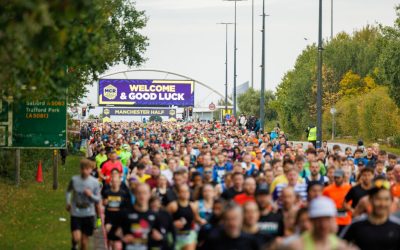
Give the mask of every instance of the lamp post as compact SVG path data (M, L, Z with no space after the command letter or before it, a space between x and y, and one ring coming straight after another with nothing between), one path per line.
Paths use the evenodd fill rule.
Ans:
M235 23L222 22L221 23L217 23L217 24L221 24L225 25L226 41L225 58L225 113L227 113L227 109L228 103L227 105L228 93L228 25L231 25Z
M332 116L332 141L334 140L335 134L335 116L337 109L336 111L335 107L332 106L330 110L330 112Z
M236 96L237 77L237 64L236 66L237 58L237 2L240 1L247 1L245 0L224 0L227 1L233 1L235 2L234 21L234 77L233 96L233 114L236 119Z
M316 147L319 148L321 147L322 137L322 55L323 51L322 40L322 0L319 0L319 25L318 46L318 59L317 90L317 103L316 101L317 107L317 136Z
M331 34L330 38L332 41L333 37L333 0L331 0Z
M251 86L254 90L254 0L252 0L252 39L251 56Z
M262 61L261 74L261 78L260 105L260 128L263 132L264 127L265 109L264 111L265 105L265 56L265 16L266 18L265 9L265 0L263 0L262 27Z

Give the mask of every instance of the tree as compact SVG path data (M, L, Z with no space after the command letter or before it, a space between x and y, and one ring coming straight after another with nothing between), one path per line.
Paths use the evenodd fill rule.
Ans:
M312 90L313 78L316 74L316 66L317 50L315 45L312 45L303 50L296 60L294 68L286 73L281 82L278 86L276 92L276 100L272 105L277 110L280 123L283 129L295 137L300 137L304 135L304 131L311 121L315 121L309 109L312 102L316 102L312 98Z
M10 1L0 4L0 35L0 88L3 95L12 96L16 99L28 97L40 98L45 97L55 98L64 95L68 89L69 102L76 102L85 95L86 85L96 80L98 76L114 64L122 62L131 66L140 65L144 60L143 54L147 45L147 38L138 33L145 25L147 20L143 12L136 10L133 2L123 0L61 1L31 0Z
M371 90L377 87L377 84L376 84L374 79L370 76L369 75L363 78L362 78L357 74L353 73L353 71L349 70L343 77L341 81L339 83L340 88L339 91L339 95L342 96L351 96L358 95L369 92Z
M90 114L88 118L89 119L97 119L99 118L94 115L94 114Z
M261 92L258 90L254 90L253 88L249 88L245 93L241 94L238 98L238 105L239 109L242 114L258 116L259 118L260 114L260 106ZM271 106L271 102L275 101L275 96L272 91L269 90L264 92L265 100L265 120L276 120L277 116L276 110Z
M149 122L162 122L163 121L161 116L159 116L153 115L149 117Z
M382 52L379 58L379 66L382 70L386 83L389 87L389 93L399 108L400 106L400 48L400 4L396 8L397 19L396 19L394 27L382 27L382 30L384 38L381 40L382 46Z
M341 87L340 83L344 77L343 85L350 84L359 84L365 91L375 87L375 83L381 74L377 65L379 56L381 49L379 45L382 38L381 30L374 26L366 26L366 27L352 34L340 33L333 39L324 43L324 53L322 73L323 87L323 112L327 111L339 101L341 97L339 92ZM284 76L276 91L277 100L272 104L278 112L278 117L283 129L295 137L305 137L304 130L311 123L316 124L316 112L317 60L317 49L315 43L304 49L301 54L297 57L294 68L288 71ZM359 76L360 80L348 79L349 76ZM352 72L353 75L346 76L346 72ZM344 88L349 91L351 88Z

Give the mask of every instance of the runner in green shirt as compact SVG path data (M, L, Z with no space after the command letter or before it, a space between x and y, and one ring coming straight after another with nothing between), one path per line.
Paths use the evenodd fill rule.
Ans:
M122 147L122 150L119 156L122 164L123 166L128 167L130 162L130 157L131 159L132 155L130 151L131 149L129 145L128 144L124 144Z
M102 148L100 152L95 158L97 168L100 168L101 164L107 160L107 154L106 156L105 151L106 153L105 148Z

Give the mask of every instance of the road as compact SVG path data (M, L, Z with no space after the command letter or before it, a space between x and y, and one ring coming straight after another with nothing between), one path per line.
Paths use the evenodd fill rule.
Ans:
M355 151L357 147L354 145L347 144L341 143L337 143L333 142L333 143L328 142L328 148L331 150L334 144L335 145L339 145L341 148L343 153L345 149L345 148L349 147L351 148L353 152ZM289 142L293 142L295 145L299 143L303 143L304 148L306 149L308 144L308 142L304 141L291 141Z

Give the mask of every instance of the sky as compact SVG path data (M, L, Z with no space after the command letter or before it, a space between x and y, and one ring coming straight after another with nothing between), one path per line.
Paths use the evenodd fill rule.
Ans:
M140 68L165 70L185 75L202 82L224 93L225 75L225 26L216 23L234 21L234 2L219 0L136 0L136 9L144 10L149 20L145 29L140 32L149 38L149 45L145 54L147 60ZM285 73L293 67L297 57L308 44L316 43L318 38L318 0L266 0L266 36L266 89L275 90ZM350 33L368 24L379 23L392 26L396 17L394 9L399 0L333 0L333 34L343 31ZM251 40L252 0L237 2L237 85L251 80ZM262 0L254 0L255 15L254 36L254 88L259 89L261 74L261 56ZM331 23L331 0L323 0L323 39L329 39ZM229 73L228 86L231 92L233 84L233 41L234 35L233 26L229 26L228 61ZM197 87L196 104L203 107L208 103L219 98L215 95L211 95ZM97 82L90 89L86 102L97 105ZM166 74L140 74L136 73L126 75L130 78L164 78ZM119 65L110 69L106 74L128 69L127 65Z

